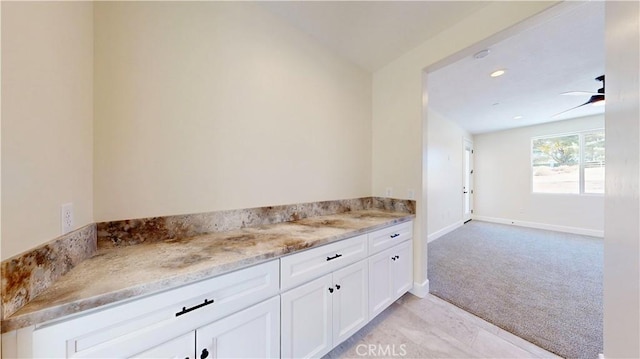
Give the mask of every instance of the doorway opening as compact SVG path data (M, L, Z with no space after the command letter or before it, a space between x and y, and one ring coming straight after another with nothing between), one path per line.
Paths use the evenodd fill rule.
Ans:
M470 140L465 138L463 141L463 222L467 223L472 220L473 208L473 153L474 155L473 146L473 142Z

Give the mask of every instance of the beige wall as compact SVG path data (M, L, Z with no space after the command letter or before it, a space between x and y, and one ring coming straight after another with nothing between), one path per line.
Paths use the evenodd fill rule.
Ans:
M2 198L2 177L1 173L2 163L2 139L1 141L2 135L2 86L1 87L2 79L2 43L1 39L2 35L2 5L0 2L0 261L6 257L3 256L2 235ZM0 313L3 313L3 308L1 303L0 306ZM1 343L0 345L0 353L1 351Z
M547 2L495 2L483 8L374 73L373 78L373 148L372 186L373 195L383 196L387 187L393 188L395 196L406 199L407 189L416 188L417 208L417 216L414 231L414 278L418 283L426 283L426 235L427 231L425 217L426 205L426 175L422 175L428 159L424 154L427 150L427 135L422 130L426 128L427 114L423 111L428 96L422 96L423 72L425 68L525 19L554 4Z
M96 3L95 10L95 220L99 221L368 196L371 192L371 75L330 52L313 39L286 25L255 4L214 2L178 3Z
M74 206L75 228L93 222L92 165L93 92L93 5L89 2L49 3L45 2L2 2L2 8L2 174L2 260L61 235L60 205L71 201Z
M640 358L640 84L640 70L638 66L640 62L640 2L606 2L606 64L605 71L607 78L606 131L606 156L607 168L605 190L604 289L604 354L606 358Z
M502 223L508 223L603 237L604 223L604 196L595 194L577 195L532 193L531 150L531 142L533 137L553 135L597 129L603 129L605 124L603 115L555 122L484 134L474 135L475 154L475 195L474 218Z

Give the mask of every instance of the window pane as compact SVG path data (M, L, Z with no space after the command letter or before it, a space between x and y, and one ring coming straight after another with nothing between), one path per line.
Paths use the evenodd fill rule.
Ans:
M579 160L580 156L579 149L579 135L567 135L569 136L554 137L537 139L533 140L532 145L533 187L533 192L542 193L579 193Z
M585 193L604 193L605 165L605 139L604 132L584 134L584 163Z

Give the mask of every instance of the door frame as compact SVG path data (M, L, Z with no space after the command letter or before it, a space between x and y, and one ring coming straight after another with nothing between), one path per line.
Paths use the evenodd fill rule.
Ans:
M463 223L467 223L472 219L473 213L473 206L474 202L473 198L474 190L474 182L473 178L474 168L474 155L473 142L470 138L463 137L462 144L462 211L462 217ZM469 161L467 164L467 151L469 155Z

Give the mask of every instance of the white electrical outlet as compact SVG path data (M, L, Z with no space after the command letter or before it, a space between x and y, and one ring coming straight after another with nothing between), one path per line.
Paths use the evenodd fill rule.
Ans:
M63 235L69 232L73 229L74 222L73 207L72 203L61 204L61 231Z
M392 195L392 191L393 193L392 187L387 187L385 192L385 196L387 197L391 197Z
M408 199L414 199L415 197L415 193L414 189L408 189L407 191L407 195Z

